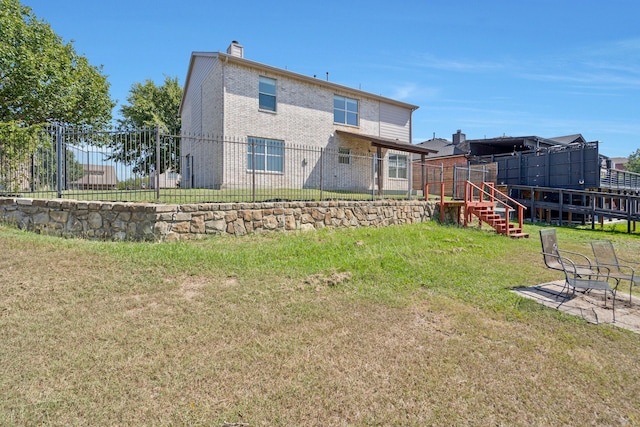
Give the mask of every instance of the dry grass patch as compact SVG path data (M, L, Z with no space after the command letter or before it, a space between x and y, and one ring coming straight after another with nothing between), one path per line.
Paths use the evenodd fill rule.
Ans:
M360 234L347 244L321 234L317 241L335 260L344 258L346 264L331 268L314 259L311 269L300 271L274 264L248 264L245 251L234 259L233 252L247 249L251 241L215 242L215 251L198 244L169 246L141 244L116 246L31 237L0 229L0 246L16 249L0 251L0 425L219 425L241 422L250 426L291 425L614 425L640 423L636 396L640 395L639 337L611 327L595 327L524 302L509 293L470 283L460 298L446 285L448 264L422 259L411 276L390 275L380 266L405 255L401 240L378 246L375 231ZM309 241L270 241L271 249L291 258L299 266ZM481 291L505 298L501 305L484 307L470 302ZM366 288L397 287L395 300L385 301L382 293L364 294ZM456 262L472 263L476 247L455 254ZM464 244L456 237L439 251ZM347 264L357 256L367 268ZM479 272L460 273L465 281ZM412 286L400 288L398 277ZM413 283L413 278L428 282L429 286ZM428 247L444 243L436 241L424 243ZM529 251L525 241L519 251Z

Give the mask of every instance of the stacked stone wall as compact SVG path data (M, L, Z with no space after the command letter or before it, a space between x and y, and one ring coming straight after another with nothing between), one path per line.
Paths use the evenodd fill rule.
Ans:
M305 231L328 227L333 228L378 227L400 224L411 224L431 220L438 209L437 202L417 201L345 201L250 203L211 203L172 205L113 202L93 202L62 199L7 198L0 198L0 221L37 233L66 237L84 238L97 240L172 241L191 239L209 235L242 235L256 233ZM455 211L445 213L449 220L454 219Z

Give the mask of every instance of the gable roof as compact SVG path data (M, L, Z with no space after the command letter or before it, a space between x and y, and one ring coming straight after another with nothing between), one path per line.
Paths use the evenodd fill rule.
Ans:
M268 72L307 83L317 85L329 89L351 94L355 96L366 97L386 103L409 109L413 111L419 108L419 106L407 103L349 87L341 85L328 81L312 77L267 65L236 56L220 52L192 52L186 78L181 101L178 114L181 114L186 95L189 89L190 82L193 69L196 58L201 57L213 58L221 61L224 63L231 63L261 71Z
M580 134L574 134L572 135L562 136L550 138L547 139L554 141L555 141L562 144L583 143L587 142L584 137Z
M464 155L468 154L468 145L466 141L456 144L443 138L433 138L433 139L422 142L416 145L437 151L437 157L444 157Z

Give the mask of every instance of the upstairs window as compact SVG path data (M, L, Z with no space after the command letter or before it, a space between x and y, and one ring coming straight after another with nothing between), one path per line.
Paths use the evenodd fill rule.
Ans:
M407 179L407 155L401 155L389 154L389 178L398 178Z
M359 106L358 100L337 95L334 95L334 123L358 126Z
M251 171L262 172L274 172L283 173L284 169L284 141L274 140L262 138L250 137L248 139L247 169Z
M277 80L261 76L259 78L259 109L263 110L276 112L276 81Z

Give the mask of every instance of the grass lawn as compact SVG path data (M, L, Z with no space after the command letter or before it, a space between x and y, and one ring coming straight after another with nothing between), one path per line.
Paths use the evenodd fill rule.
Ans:
M370 192L340 191L321 191L317 189L296 189L292 188L272 189L236 189L215 190L211 189L200 189L162 188L158 200L156 190L152 189L118 190L68 190L63 192L62 198L73 200L96 201L116 201L146 203L158 203L175 204L180 203L223 202L234 203L263 201L268 200L289 200L293 201L308 200L316 201L327 200L355 200L392 199L407 200L407 191L388 191L383 195L374 195ZM53 191L20 192L20 197L49 199L57 196L57 192ZM423 196L418 196L414 194L411 198L423 200Z
M0 226L0 425L191 425L222 426L226 423L253 426L271 425L320 426L367 425L640 425L640 336L611 325L596 326L519 297L509 289L559 279L560 274L543 268L537 226L524 226L531 239L512 240L486 231L445 226L432 222L409 226L215 238L179 243L119 243L56 239ZM590 239L611 238L622 257L639 259L640 239L622 233L558 228L558 238L565 249L588 253Z

